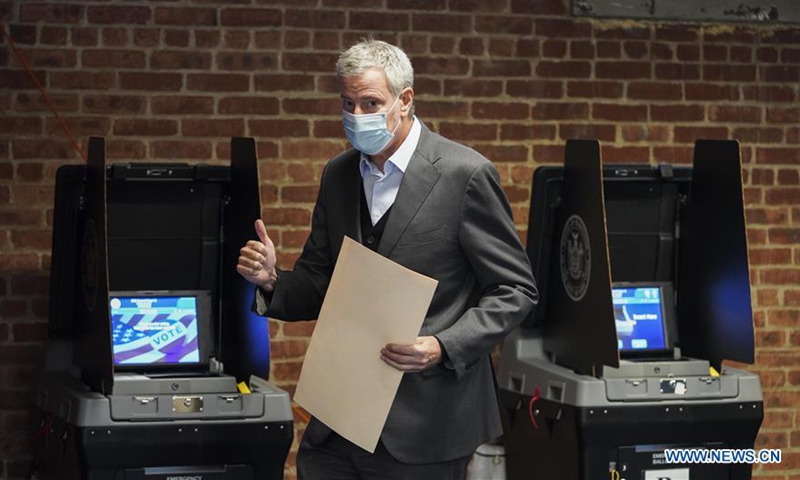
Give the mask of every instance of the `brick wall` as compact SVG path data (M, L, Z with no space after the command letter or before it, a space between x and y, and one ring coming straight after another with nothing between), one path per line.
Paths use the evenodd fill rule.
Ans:
M319 174L326 159L344 148L332 69L338 50L369 34L401 45L412 57L416 70L417 114L435 130L474 147L496 162L523 238L526 232L532 170L539 164L560 162L567 138L598 138L605 162L689 163L694 138L736 138L742 143L757 339L757 363L752 369L761 375L767 409L758 447L783 448L783 465L756 469L758 479L800 480L800 169L800 28L789 26L686 24L574 19L567 14L567 0L181 0L129 2L68 0L38 3L0 1L0 15L84 149L89 135L106 136L110 161L226 161L232 134L258 138L264 214L284 266L290 266L306 237ZM80 160L4 41L0 46L0 270L0 476L24 478L31 453L28 408L45 338L54 182L57 167ZM313 324L271 324L273 381L292 392Z

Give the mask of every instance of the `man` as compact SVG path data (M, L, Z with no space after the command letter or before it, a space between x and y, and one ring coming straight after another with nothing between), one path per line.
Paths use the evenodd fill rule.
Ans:
M404 374L375 453L370 455L312 417L296 456L300 480L370 479L463 479L469 458L478 445L502 434L489 355L492 348L524 319L538 299L529 263L514 228L510 208L493 165L478 153L435 134L414 116L413 69L403 50L380 41L365 40L342 53L336 67L341 92L344 133L354 148L332 159L325 168L312 218L311 233L292 272L275 269L275 250L261 219L255 223L260 242L250 241L241 251L237 271L257 287L256 306L258 313L283 320L308 320L317 318L345 234L395 262L440 281L416 342L410 345L389 344L375 355Z

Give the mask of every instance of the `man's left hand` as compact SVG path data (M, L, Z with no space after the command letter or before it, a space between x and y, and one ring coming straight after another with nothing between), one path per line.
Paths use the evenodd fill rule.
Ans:
M431 368L440 362L442 357L442 351L438 340L433 336L425 336L423 337L418 337L414 343L409 345L393 344L388 344L381 351L381 359L391 366L403 372L419 372Z

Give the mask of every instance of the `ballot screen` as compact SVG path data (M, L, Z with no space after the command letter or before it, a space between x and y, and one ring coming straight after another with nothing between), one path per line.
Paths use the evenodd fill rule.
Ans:
M665 350L667 345L663 299L663 292L661 286L639 286L633 287L627 286L625 287L613 287L612 292L619 351L624 352L641 352Z

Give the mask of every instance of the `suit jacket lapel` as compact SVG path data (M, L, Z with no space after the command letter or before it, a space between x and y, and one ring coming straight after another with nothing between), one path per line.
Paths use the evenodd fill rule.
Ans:
M340 178L329 179L328 184L335 185L336 190L341 193L332 198L331 202L327 207L329 229L341 226L342 230L338 235L334 231L331 238L337 239L337 244L333 245L334 256L337 257L343 240L342 235L346 235L361 243L360 209L362 182L359 167L360 154L353 149L352 157L348 159L346 168L343 168Z
M423 123L419 142L406 170L380 242L378 253L388 257L394 249L403 233L437 182L441 173L434 165L437 158L430 159L424 153L426 145L431 133Z

